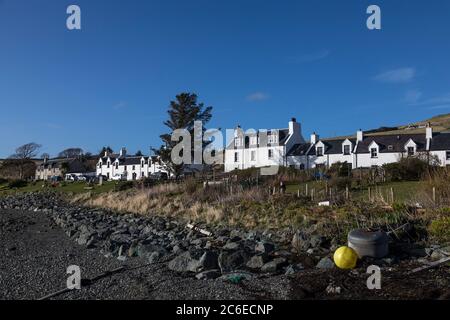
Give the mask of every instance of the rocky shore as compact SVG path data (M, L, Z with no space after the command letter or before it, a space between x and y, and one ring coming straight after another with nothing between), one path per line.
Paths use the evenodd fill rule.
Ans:
M164 269L184 279L219 281L235 284L250 282L257 284L259 280L273 278L275 282L282 283L287 280L290 284L281 298L305 298L307 292L315 290L302 288L299 292L297 279L321 277L320 283L329 281L329 277L347 277L357 273L364 283L364 267L373 263L403 273L404 269L421 263L428 259L438 259L443 251L437 246L423 247L415 244L393 243L391 255L378 261L367 259L360 262L358 270L348 271L337 270L331 258L333 252L338 245L334 239L330 239L303 231L274 233L239 230L216 227L202 233L199 229L189 229L184 223L164 217L152 215L144 216L116 213L105 210L72 205L67 203L54 193L31 193L16 196L0 198L0 211L15 210L22 212L34 212L39 215L45 215L61 228L77 247L88 249L105 258L120 262L129 262L145 266L156 266L163 265ZM332 284L334 280L318 290L322 292L340 293L341 288ZM272 280L271 286L276 287Z

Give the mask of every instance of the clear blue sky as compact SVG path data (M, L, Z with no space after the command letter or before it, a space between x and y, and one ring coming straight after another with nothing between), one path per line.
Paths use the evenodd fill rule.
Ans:
M0 0L0 157L8 156L21 144L34 141L44 145L42 151L53 155L67 147L81 147L87 151L96 152L106 144L116 150L125 145L132 152L160 145L159 135L166 131L162 123L170 100L180 91L196 92L203 102L214 107L213 118L208 127L233 128L238 122L245 128L284 128L293 115L302 123L305 138L315 129L322 137L352 133L356 130L407 123L450 111L450 0L411 1L349 0L344 1L204 0L115 1L111 0L60 0L48 1ZM371 4L380 5L382 12L382 31L369 31L366 27L366 7ZM82 31L66 30L66 7L71 4L80 5L82 12Z

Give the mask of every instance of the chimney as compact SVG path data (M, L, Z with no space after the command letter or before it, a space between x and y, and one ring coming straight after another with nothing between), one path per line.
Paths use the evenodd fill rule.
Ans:
M45 154L43 161L44 164L47 164L48 160L48 156L46 155Z
M357 132L356 137L357 142L359 142L363 141L363 132L360 128Z
M312 135L311 133L310 143L312 144L316 144L317 143L319 139L319 135L317 135L314 131Z
M125 147L122 147L120 150L120 157L125 157L126 156L126 152L127 152Z
M431 123L428 123L426 129L426 138L427 140L431 140L433 137L433 130L430 124Z
M105 159L106 158L110 155L109 154L108 150L105 150L104 155Z
M297 122L295 117L293 117L289 123L289 134L293 135L294 134L300 135L300 124L298 123Z

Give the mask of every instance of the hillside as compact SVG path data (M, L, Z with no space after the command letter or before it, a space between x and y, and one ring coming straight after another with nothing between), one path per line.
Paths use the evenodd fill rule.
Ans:
M441 132L450 130L450 113L435 116L429 119L420 121L413 123L405 125L400 125L396 127L381 127L377 129L366 130L364 131L366 136L374 136L396 134L404 134L425 133L425 127L429 122L433 128L433 132ZM344 136L329 138L323 140L328 140L342 138L347 138L354 137L354 135L347 135L349 136Z

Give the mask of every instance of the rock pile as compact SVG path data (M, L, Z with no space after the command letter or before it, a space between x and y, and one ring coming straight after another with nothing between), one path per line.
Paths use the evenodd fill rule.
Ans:
M292 263L292 257L290 252L283 249L281 245L272 240L273 236L269 234L217 228L213 231L213 236L206 236L198 232L188 229L184 223L164 217L152 215L142 216L131 214L120 214L101 209L69 205L53 193L31 193L22 195L11 196L0 199L0 208L39 212L43 212L47 214L78 244L90 249L96 248L105 256L117 258L123 260L137 256L143 258L149 263L156 263L160 261L168 261L168 268L177 272L195 273L198 279L209 279L216 278L222 275L238 271L256 273L285 273L292 274L302 270L297 263Z

